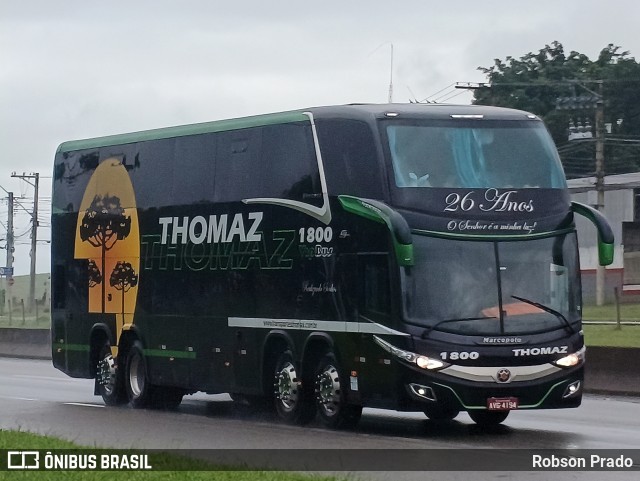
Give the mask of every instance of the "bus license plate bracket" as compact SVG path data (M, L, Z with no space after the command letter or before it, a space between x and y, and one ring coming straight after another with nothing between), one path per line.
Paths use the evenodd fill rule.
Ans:
M519 399L515 397L505 397L499 398L493 397L487 399L487 409L491 411L496 411L515 410L519 408Z

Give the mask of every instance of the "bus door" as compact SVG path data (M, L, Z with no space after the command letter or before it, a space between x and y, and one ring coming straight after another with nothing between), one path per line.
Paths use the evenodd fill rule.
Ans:
M393 365L389 356L380 349L373 339L374 332L384 331L384 327L391 326L391 303L389 261L389 253L364 253L357 256L358 320L361 326L360 345L360 370L359 377L361 381L360 389L363 396L369 398L372 402L376 398L384 399L389 397L389 391L393 377Z

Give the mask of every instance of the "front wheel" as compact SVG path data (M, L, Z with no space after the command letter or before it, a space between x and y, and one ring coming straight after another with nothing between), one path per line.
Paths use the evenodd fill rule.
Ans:
M121 405L127 402L127 398L123 380L123 370L118 367L117 361L112 355L110 343L107 340L100 349L98 363L96 367L96 392L101 395L104 402L107 406L114 406Z
M476 410L471 411L467 411L472 420L477 424L481 426L494 426L499 424L503 422L509 415L509 411L498 411Z
M424 410L425 415L431 420L436 422L440 422L451 421L459 414L460 410L454 407L444 406L431 406Z
M339 371L339 366L334 353L327 353L319 362L317 366L315 383L316 405L321 421L327 426L331 428L344 429L354 427L359 421L362 411L362 406L356 405L348 404L346 400L346 385Z
M147 367L143 352L143 347L141 341L135 341L129 349L127 356L125 375L125 384L127 393L131 406L135 408L142 408L149 405L152 395L152 386L148 380L147 371Z
M301 375L293 358L291 351L287 350L280 355L277 361L274 376L274 400L275 408L279 416L287 422L295 424L305 424L311 421L315 415L314 405L307 387L302 381Z

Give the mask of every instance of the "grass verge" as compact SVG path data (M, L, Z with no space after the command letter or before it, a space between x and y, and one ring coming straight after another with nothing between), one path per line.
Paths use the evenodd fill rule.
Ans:
M602 346L611 347L634 348L640 348L640 326L636 325L622 325L621 329L617 329L615 325L597 325L585 324L583 327L585 338L585 344L588 346Z
M300 473L271 471L235 471L231 470L225 471L218 467L199 460L163 453L160 465L174 467L174 471L128 471L124 472L104 471L0 471L0 479L7 480L69 481L94 480L112 481L116 478L122 477L129 481L175 481L187 479L191 481L251 481L255 480L268 481L338 481L347 479L328 476L319 476ZM76 450L93 449L60 439L20 431L0 430L0 450ZM153 464L157 468L157 456Z
M588 305L583 306L582 316L584 321L600 321L604 322L615 321L617 317L616 308L615 304L607 304L602 306ZM634 303L624 304L620 304L620 313L621 321L640 321L640 304Z

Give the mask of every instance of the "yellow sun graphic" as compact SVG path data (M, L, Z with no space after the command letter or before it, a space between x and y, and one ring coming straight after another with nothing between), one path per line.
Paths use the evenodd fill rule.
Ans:
M123 330L130 328L133 323L138 290L140 257L140 235L134 190L126 169L119 158L110 158L103 161L96 169L89 181L83 197L78 216L75 240L75 259L88 259L88 311L92 313L107 313L115 315L116 346ZM113 351L117 355L117 347L113 346Z

